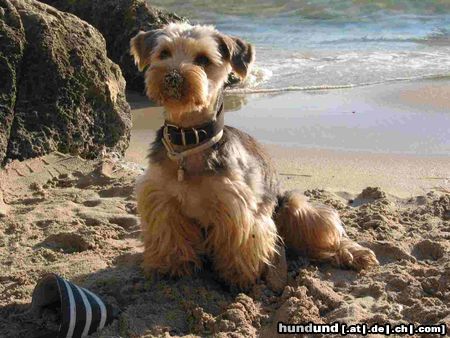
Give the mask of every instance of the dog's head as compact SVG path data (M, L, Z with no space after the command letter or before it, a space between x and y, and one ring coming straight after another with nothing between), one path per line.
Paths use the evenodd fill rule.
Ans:
M131 41L130 45L132 54L140 70L145 72L146 93L148 97L165 107L168 120L179 125L188 124L205 117L205 114L215 114L211 110L215 103L217 96L232 70L242 78L246 77L254 58L254 47L240 39L221 34L213 26L194 25L194 26L184 23L172 23L162 28L146 32L139 32Z

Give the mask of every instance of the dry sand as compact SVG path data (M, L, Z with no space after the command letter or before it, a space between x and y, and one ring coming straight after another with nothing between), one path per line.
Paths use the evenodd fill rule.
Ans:
M193 276L179 279L145 279L139 266L141 259L140 231L133 191L134 181L145 165L148 146L162 122L161 109L152 107L141 97L131 94L129 98L134 108L134 128L126 159L137 164L110 159L90 161L59 154L52 154L40 159L11 163L0 175L0 337L37 337L48 325L43 320L34 318L27 312L33 288L40 276L47 272L57 273L84 287L91 289L122 310L120 318L95 337L211 336L228 337L276 337L276 323L280 321L298 323L306 322L387 323L410 322L424 324L450 323L450 160L448 156L420 156L317 149L267 145L286 188L302 189L312 200L332 206L340 212L349 236L374 250L381 264L379 268L359 273L308 260L288 253L288 284L282 293L273 292L261 281L250 290L232 290L218 282L213 272L208 269ZM417 92L411 88L384 100L419 105ZM247 111L243 117L228 115L227 119L246 125L255 117ZM232 97L227 100L237 109L243 104L242 98ZM430 100L436 110L449 102ZM303 103L318 100L302 96ZM325 101L332 104L334 93ZM263 135L256 130L257 138Z
M359 197L348 192L344 197L322 190L308 190L304 192L313 200L338 208L350 237L374 249L381 264L379 268L361 273L338 269L329 264L312 262L302 257L288 256L288 284L281 294L274 293L262 281L246 292L227 288L216 281L213 272L207 270L193 276L179 279L145 279L139 266L141 253L139 225L133 193L134 180L141 170L127 163L113 160L87 161L59 154L53 154L42 158L19 163L14 161L0 175L3 197L0 201L0 286L0 337L34 337L45 329L46 322L31 317L27 310L36 281L46 272L55 272L97 293L123 311L119 319L97 336L104 337L142 337L178 335L233 337L275 337L276 322L342 322L393 323L408 322L425 324L450 323L450 193L436 191L407 199L400 199L387 195L380 189L366 189Z

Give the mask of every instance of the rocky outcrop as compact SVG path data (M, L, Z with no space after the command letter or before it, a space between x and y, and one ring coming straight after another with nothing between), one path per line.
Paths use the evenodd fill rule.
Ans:
M95 28L71 14L61 12L49 6L33 0L0 0L0 163L4 163L12 159L22 159L34 157L54 151L79 155L86 158L96 157L104 151L124 152L128 145L131 125L131 112L124 93L125 82L118 67L107 56L105 40Z
M4 0L0 0L0 164L5 157L10 133L14 115L13 110L16 101L17 93L17 78L20 71L20 64L23 54L25 35L23 27L19 15L14 6L8 1Z
M135 65L129 53L129 40L141 30L147 31L158 28L166 23L183 20L175 14L161 11L147 4L146 0L97 0L83 1L61 0L40 0L43 2L55 7L59 10L72 13L91 24L101 32L105 38L107 43L108 54L112 60L120 66L127 82L127 88L134 90L143 91L144 87L144 82L143 77Z

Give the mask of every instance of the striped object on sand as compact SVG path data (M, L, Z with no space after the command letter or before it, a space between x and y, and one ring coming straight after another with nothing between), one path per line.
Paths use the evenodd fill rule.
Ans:
M33 292L31 309L37 316L41 316L44 312L49 310L56 313L58 332L52 331L41 337L74 338L84 337L102 329L113 321L118 315L118 311L106 303L95 294L88 290L78 286L70 282L55 274L47 274L40 279Z

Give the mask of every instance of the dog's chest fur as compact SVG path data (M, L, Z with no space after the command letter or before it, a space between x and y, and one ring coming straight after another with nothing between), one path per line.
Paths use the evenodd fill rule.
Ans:
M234 213L233 208L243 201L251 208L257 209L263 203L273 204L279 192L279 187L274 170L263 151L251 137L231 127L225 127L223 137L219 143L204 152L185 159L185 179L179 183L177 176L179 163L169 160L158 136L153 144L150 156L150 169L148 173L153 181L168 197L177 199L184 215L194 220L204 227L214 223L218 213Z

